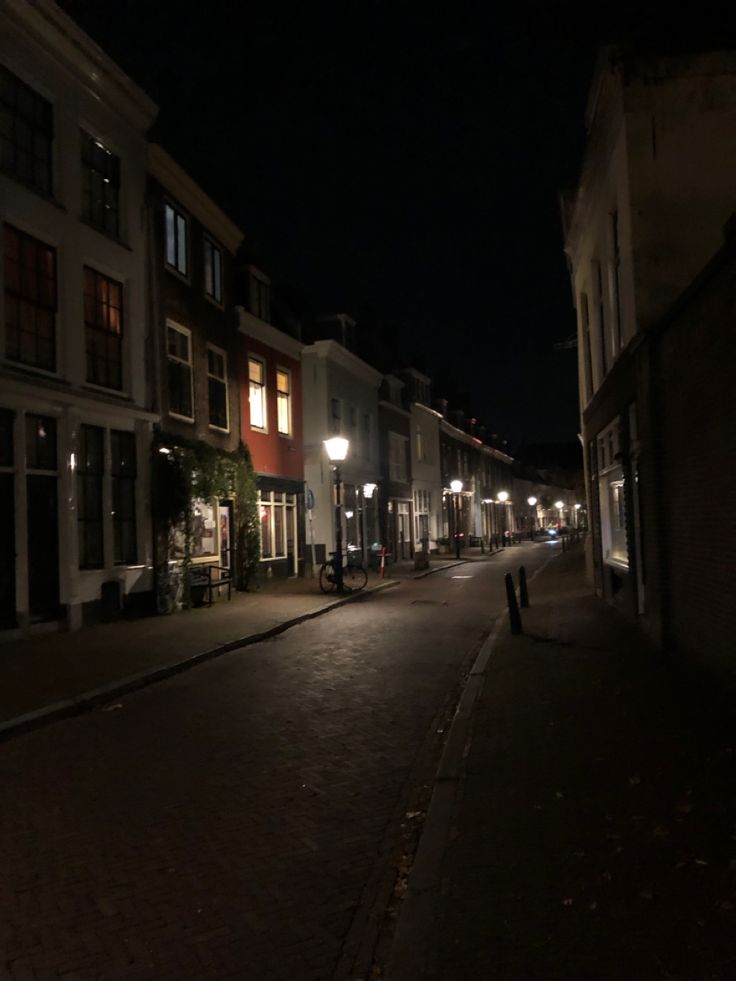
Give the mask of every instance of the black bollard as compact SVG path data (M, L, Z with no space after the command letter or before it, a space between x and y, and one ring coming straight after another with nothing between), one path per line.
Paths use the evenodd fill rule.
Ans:
M516 598L512 576L510 573L506 573L504 578L507 596L507 601L509 612L509 621L512 634L518 634L522 633L522 622Z
M485 542L483 537L481 536L480 542L481 554L485 554Z
M519 569L519 587L520 605L521 609L529 607L529 603L527 586L526 573L525 567L522 565Z

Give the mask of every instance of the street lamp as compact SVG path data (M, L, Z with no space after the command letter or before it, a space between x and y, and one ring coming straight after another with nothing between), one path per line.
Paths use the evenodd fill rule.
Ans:
M507 545L507 539L506 535L507 529L507 514L505 505L509 498L509 493L504 490L498 492L497 499L504 506L502 510L503 521L502 536L502 544Z
M530 512L530 517L531 525L530 529L532 541L534 539L536 528L536 523L535 514L533 509L537 503L537 498L532 495L527 500L528 504L532 510Z
M561 531L562 525L562 515L564 507L564 502L561 500L557 500L554 505L558 510L558 524Z
M456 479L450 482L450 488L453 494L454 514L454 531L456 558L460 560L460 546L459 523L460 510L459 505L459 497L463 487L463 481Z
M323 441L329 459L334 466L335 480L335 530L336 546L333 566L335 574L337 592L341 594L344 590L343 578L342 545L341 502L341 478L339 464L345 460L349 449L349 440L341 437L335 437Z

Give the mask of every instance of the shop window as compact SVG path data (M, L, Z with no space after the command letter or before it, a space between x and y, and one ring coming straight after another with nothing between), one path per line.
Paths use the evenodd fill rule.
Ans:
M294 528L296 501L295 495L277 491L261 491L260 498L261 554L261 559L281 558L286 557L295 546Z
M77 462L77 508L79 551L79 566L83 569L101 568L104 564L103 525L104 436L104 428L82 424L80 428L79 447L79 458Z
M11 360L49 371L55 371L55 338L57 301L56 278L56 251L44 243L6 224L4 228L4 268L6 356Z
M86 380L91 383L119 391L122 387L123 312L122 307L122 284L88 267L84 267L84 308L86 351Z

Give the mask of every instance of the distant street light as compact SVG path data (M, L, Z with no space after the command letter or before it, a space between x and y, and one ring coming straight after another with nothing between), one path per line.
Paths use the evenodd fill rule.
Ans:
M455 546L456 558L460 560L460 538L459 525L460 511L459 502L460 494L463 488L463 481L456 479L450 482L450 488L453 494L454 516L453 526L454 530Z
M334 437L323 442L329 459L334 464L335 482L335 529L336 547L333 566L335 573L336 586L338 594L344 592L342 552L341 494L341 476L338 464L346 459L349 448L349 440L341 437Z
M530 531L532 540L534 539L536 528L536 521L534 508L537 503L537 497L531 495L527 500L528 504L530 507Z
M557 500L554 505L558 510L558 522L560 529L562 528L564 503L562 500Z

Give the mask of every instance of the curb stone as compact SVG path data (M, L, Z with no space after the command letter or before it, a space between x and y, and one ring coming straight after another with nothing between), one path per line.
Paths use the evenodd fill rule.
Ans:
M82 713L114 698L148 686L203 663L241 648L254 645L284 632L292 627L384 589L395 587L401 584L400 580L386 580L357 593L333 601L324 606L292 618L265 630L230 641L206 651L191 655L181 661L148 671L141 672L23 714L0 723L0 740L37 728L44 724Z

